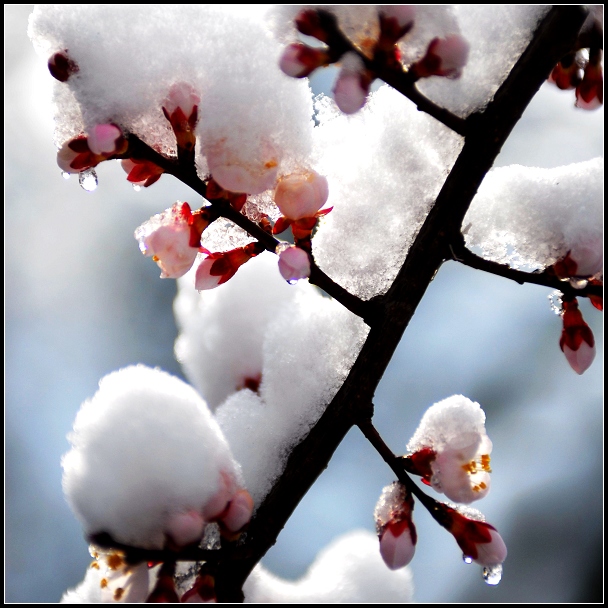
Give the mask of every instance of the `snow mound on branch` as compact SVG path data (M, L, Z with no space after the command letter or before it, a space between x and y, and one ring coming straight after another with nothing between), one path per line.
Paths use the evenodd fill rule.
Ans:
M550 169L514 165L493 170L486 176L463 222L468 247L480 247L485 258L516 267L545 268L564 256L570 251L573 258L582 263L591 256L601 259L603 247L603 181L604 163L602 158Z
M166 154L175 152L175 139L161 108L172 85L181 82L190 85L201 98L199 109L197 164L202 175L208 172L207 160L201 152L218 154L232 162L236 157L240 163L276 162L288 173L308 157L311 143L312 109L310 92L306 82L286 77L277 67L282 47L269 34L260 20L260 12L209 5L124 5L37 5L30 19L29 34L37 51L46 61L56 51L66 52L79 68L66 83L56 83L56 142L60 145L83 130L87 131L97 124L112 122L137 135Z
M407 252L442 186L462 146L462 138L427 115L418 111L413 104L387 85L371 95L365 109L349 118L334 110L330 98L320 98L317 103L320 125L315 130L316 152L330 185L328 204L335 209L323 219L313 241L313 253L318 264L326 273L348 290L365 299L386 291L394 279L406 256Z
M192 387L162 371L139 365L122 369L103 378L95 396L83 404L74 424L74 430L69 437L73 447L63 458L63 483L66 496L88 535L105 532L121 543L148 548L162 548L168 519L172 515L192 510L199 511L220 490L221 472L237 481L241 480L240 468L231 455L227 442L205 403Z
M392 571L387 568L380 555L377 535L367 531L358 530L339 537L319 553L315 561L304 576L295 582L283 580L269 572L261 564L256 567L244 585L245 602L250 603L401 603L412 601L413 589L412 575L409 568Z
M198 293L191 287L186 277L180 280L175 312L180 331L175 350L189 378L216 409L216 417L237 459L242 465L246 485L257 506L270 489L272 482L283 470L291 447L305 435L318 419L345 379L362 345L368 330L364 323L333 300L323 297L316 288L303 280L291 286L282 279L277 267L277 256L263 252L244 265L232 279L214 290Z

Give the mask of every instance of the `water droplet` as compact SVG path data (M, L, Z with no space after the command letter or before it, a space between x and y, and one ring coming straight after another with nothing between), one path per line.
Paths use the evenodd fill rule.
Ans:
M501 564L497 565L483 568L483 578L486 583L493 586L500 584L503 569Z
M473 562L473 558L469 556L463 554L463 560L466 564L470 564Z
M298 279L291 279L286 282L290 285L295 285L298 281Z
M141 186L137 184L132 184L133 190L137 192L141 190Z
M575 289L583 289L587 286L588 282L589 281L585 279L571 278L569 280L570 285Z
M62 177L66 180L70 178L70 173L63 171L61 173Z
M98 182L97 174L93 168L85 170L79 173L79 184L85 191L90 192L94 191L97 188Z

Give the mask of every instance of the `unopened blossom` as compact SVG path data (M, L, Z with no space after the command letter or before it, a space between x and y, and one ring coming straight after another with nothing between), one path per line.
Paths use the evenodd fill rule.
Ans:
M121 160L121 165L123 169L127 174L127 180L133 184L144 187L148 187L157 181L164 172L162 168L148 160L142 160L131 158Z
M560 60L552 71L548 81L555 84L559 89L563 90L574 89L580 82L582 78L581 74L582 70L577 59L577 53L573 52L568 54Z
M304 9L295 17L295 25L299 32L305 35L311 36L323 42L328 42L329 38L325 25L325 19L336 19L330 13L320 14L316 9Z
M603 80L602 49L591 49L589 61L585 68L583 78L576 88L576 106L583 109L592 110L599 108L603 103Z
M228 146L225 142L221 141L216 143L205 145L205 152L209 169L213 178L222 188L235 193L258 194L275 187L278 171L278 160L276 151L269 145L262 145L259 157L254 159L242 157L238 148Z
M413 498L404 485L398 482L385 487L376 506L374 514L376 522L376 527L380 543L380 553L387 566L393 571L408 565L413 558L417 539L416 530L412 520Z
M197 543L201 540L206 522L202 514L198 510L191 509L184 512L177 512L169 515L165 530L166 535L169 536L173 544L177 547L184 547L193 543Z
M380 35L377 46L386 51L413 28L416 12L415 6L409 5L386 5L378 7L378 13L380 25Z
M563 328L559 343L560 347L573 370L578 374L581 375L589 368L593 361L596 353L594 336L591 330L584 320L578 306L577 299L563 302L563 311L562 315L563 323Z
M251 243L243 247L238 248L225 252L209 253L205 259L200 263L196 271L195 278L195 288L200 291L205 290L212 289L228 281L237 271L241 266L252 258L260 253L264 249L257 243Z
M318 210L326 203L329 192L327 179L312 170L305 173L295 173L282 177L279 181L275 190L274 197L275 203L285 218L296 220L307 217L313 217Z
M286 47L279 61L279 67L286 75L297 78L302 78L308 76L316 69L327 64L329 60L328 54L321 49L316 49L302 43L292 43Z
M200 236L209 223L209 214L205 209L192 213L189 204L176 202L173 206L162 213L154 216L135 230L135 237L139 242L140 249L144 255L151 257L157 263L161 270L161 278L177 278L183 276L192 266L196 258L200 244Z
M195 130L198 117L198 107L200 103L200 98L192 86L186 83L180 82L175 84L171 87L162 107L164 115L171 124L176 137L178 147L187 150L193 150L195 145L196 139Z
M238 533L243 527L249 523L253 512L254 505L252 497L246 489L239 489L231 499L226 511L219 516L218 520L220 524L221 528L225 529L228 533Z
M487 494L490 488L490 456L492 444L485 430L485 415L479 404L471 401L461 395L455 395L432 406L426 411L418 428L407 446L410 454L406 459L406 465L409 471L422 476L423 480L437 491L443 493L451 500L466 504L482 498Z
M603 238L594 238L577 244L562 258L552 265L552 270L560 280L567 280L573 278L583 278L587 279L601 275L603 271Z
M65 51L60 51L53 54L48 61L48 67L49 71L54 78L61 82L65 82L75 73L79 70L78 65L69 56L67 50Z
M365 104L373 78L366 69L361 59L354 53L350 52L345 54L342 60L342 67L333 88L333 95L336 103L340 110L346 114L352 114L360 110Z
M443 38L434 38L429 45L425 56L420 60L411 66L411 70L419 78L431 76L441 76L454 79L460 77L463 69L467 62L469 51L469 43L460 35L454 34Z
M295 246L290 246L282 251L279 255L278 265L281 276L287 281L291 283L310 276L311 269L309 256L307 252L300 248Z
M64 143L57 154L57 163L62 170L67 173L77 173L96 166L101 162L126 152L128 144L120 129L112 124L101 124L94 127L88 135L80 135Z

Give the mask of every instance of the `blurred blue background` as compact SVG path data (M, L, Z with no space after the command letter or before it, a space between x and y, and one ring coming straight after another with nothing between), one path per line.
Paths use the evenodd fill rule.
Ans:
M5 391L5 599L10 602L57 602L65 590L81 581L90 560L81 530L62 496L60 459L68 448L66 437L82 401L94 394L100 377L125 365L142 362L184 377L172 354L176 330L171 309L176 283L158 280L158 268L139 254L133 228L177 200L194 200L189 190L167 175L149 191L133 192L117 162L99 166L99 189L86 194L74 178L62 180L52 139L51 80L44 62L36 56L25 32L31 6L5 5ZM520 285L449 262L438 272L406 334L376 394L376 425L394 452L403 452L426 407L456 392L480 402L487 415L488 432L493 441L493 490L479 507L505 538L509 551L503 581L496 589L483 584L478 566L463 565L457 545L419 506L416 510L419 544L412 566L418 602L588 602L602 599L603 367L603 316L585 301L580 306L596 337L598 358L581 378L570 369L558 346L562 322L549 309L547 288ZM372 512L382 487L393 480L389 470L356 431L351 432L313 489L308 494L263 562L277 574L290 578L301 576L321 548L341 533L360 527L373 530ZM498 163L554 167L603 154L603 109L588 113L573 108L574 95L545 85L506 144ZM331 87L327 72L313 84L317 92Z

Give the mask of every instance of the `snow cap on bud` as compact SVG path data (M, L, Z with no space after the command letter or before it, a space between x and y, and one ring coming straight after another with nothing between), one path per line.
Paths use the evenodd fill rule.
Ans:
M395 482L385 487L376 506L374 514L376 521L376 527L380 542L380 553L385 563L392 571L408 565L414 556L417 537L416 530L412 520L413 499L404 485L399 482Z
M127 147L127 144L122 132L116 125L110 124L101 124L95 126L87 136L87 141L89 149L95 154L102 155L107 157L125 152Z
M490 489L490 456L492 444L485 430L485 415L479 404L471 401L462 395L455 395L432 406L426 411L418 428L406 447L411 454L407 458L410 472L421 475L426 483L432 486L436 491L444 493L451 500L462 503L469 503L484 497Z
M153 259L161 269L161 278L177 278L183 276L192 266L196 258L200 244L200 238L203 231L209 223L203 215L204 210L193 215L187 202L182 204L176 202L173 206L162 213L154 216L136 229L134 236L139 242L139 247L143 254Z
M228 281L237 271L242 265L260 253L264 249L256 243L250 243L249 245L231 250L226 252L210 253L199 265L196 271L195 278L195 289L200 291L212 289Z
M306 173L295 173L282 177L279 181L275 190L274 197L275 202L282 214L288 219L295 220L307 217L313 217L318 210L326 203L329 194L327 179L313 170Z
M316 69L328 63L328 56L326 52L321 49L316 49L308 46L302 43L292 43L286 47L279 61L279 67L286 75L297 78L305 77L309 75Z
M469 43L460 35L455 34L442 38L434 38L429 45L426 55L420 60L411 66L411 70L420 78L436 75L455 79L461 76L463 67L467 64L469 49Z
M292 283L304 278L309 278L311 269L309 257L306 251L296 246L290 246L280 251L278 263L280 274L287 282Z
M176 137L178 147L189 150L193 149L196 141L195 130L198 117L198 107L200 103L200 98L191 85L183 82L179 82L172 85L167 96L163 102L162 108L166 118L170 122Z
M563 324L563 330L560 338L559 345L572 369L578 374L581 375L589 368L593 361L596 353L594 336L591 330L584 320L578 306L577 299L563 302L563 310L562 314Z
M335 101L340 110L346 114L352 114L358 111L365 105L372 80L364 65L362 60L355 53L349 52L344 55L342 59L342 68L334 85L333 92Z
M66 82L70 77L70 76L79 71L78 65L69 57L67 50L54 53L48 61L48 67L49 71L54 78L61 82Z

